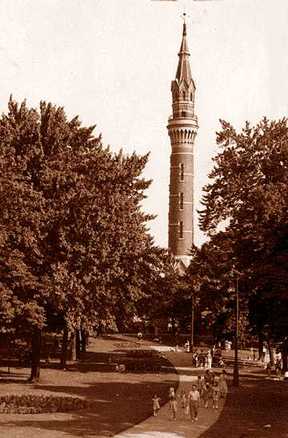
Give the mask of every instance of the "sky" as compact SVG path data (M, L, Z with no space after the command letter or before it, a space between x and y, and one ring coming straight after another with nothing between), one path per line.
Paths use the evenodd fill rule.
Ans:
M198 246L206 239L197 226L197 217L203 187L208 181L208 175L213 165L212 157L217 153L215 134L219 127L219 119L225 119L239 129L248 120L255 124L264 116L275 119L287 116L288 94L288 0L181 0L175 1L135 0L0 0L0 112L6 112L10 93L18 102L26 98L28 105L37 106L42 99L64 107L69 118L79 115L84 125L96 125L95 134L102 133L103 143L116 152L121 148L127 153L151 154L143 176L153 180L143 205L145 210L158 216L150 224L150 230L157 244L166 247L168 243L168 202L170 143L166 127L168 118L172 113L170 85L175 76L182 31L182 11L187 13L187 32L192 73L196 86L195 112L199 120L199 128L195 143L195 242Z

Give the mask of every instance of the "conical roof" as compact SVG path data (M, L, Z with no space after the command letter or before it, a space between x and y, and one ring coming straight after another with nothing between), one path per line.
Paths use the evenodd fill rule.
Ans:
M190 53L189 52L186 33L186 24L184 21L183 28L183 32L181 45L179 53L178 52L179 60L176 75L176 79L179 83L184 80L185 80L188 85L193 79L192 78L192 77L190 65L189 60Z

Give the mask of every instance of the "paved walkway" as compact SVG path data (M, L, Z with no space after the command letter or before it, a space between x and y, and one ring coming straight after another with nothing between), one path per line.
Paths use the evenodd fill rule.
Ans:
M94 361L93 350L97 351L97 361L100 349L104 353L123 347L123 342L116 337L110 340L98 339L91 343L91 358L81 372L72 371L68 372L54 369L43 369L41 373L42 379L39 385L20 384L17 379L30 375L28 369L14 370L15 383L2 382L0 386L0 394L8 391L12 393L30 391L37 393L47 392L51 394L75 395L93 401L94 410L51 414L25 415L0 414L0 437L7 438L80 438L105 438L114 436L118 438L265 438L288 438L287 397L287 383L266 378L263 369L245 368L241 369L241 387L237 389L231 387L225 403L221 402L219 410L201 408L198 422L193 423L179 410L177 420L171 421L167 403L163 405L157 418L152 416L152 396L156 393L165 401L170 386L178 387L178 394L182 388L187 391L191 388L191 384L202 370L189 367L189 357L176 353L164 353L171 362L177 364L177 373L116 373L111 370L102 371L98 369L99 363ZM132 348L132 342L128 347Z
M199 418L197 422L193 423L191 422L190 418L185 415L180 407L178 407L177 417L176 421L171 420L168 403L162 407L157 417L152 416L143 422L115 436L118 438L191 438L199 438L202 433L210 428L217 420L222 410L224 403L222 400L218 410L215 410L210 407L207 409L201 407L199 411ZM187 392L191 389L191 384L197 380L197 376L185 375L180 375L177 393L179 395L183 389Z
M288 384L282 381L263 378L252 379L241 376L241 385L238 389L231 387L225 403L221 405L219 411L201 408L198 423L191 423L180 415L175 422L169 420L169 413L167 405L163 407L158 417L152 417L115 436L119 438L239 438L288 438L288 422L287 413L288 399L287 392ZM182 376L179 389L187 384L187 376Z

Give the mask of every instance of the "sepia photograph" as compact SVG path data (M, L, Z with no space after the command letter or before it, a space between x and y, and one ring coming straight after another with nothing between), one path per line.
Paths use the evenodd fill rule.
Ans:
M288 0L0 0L0 438L288 438L288 25Z

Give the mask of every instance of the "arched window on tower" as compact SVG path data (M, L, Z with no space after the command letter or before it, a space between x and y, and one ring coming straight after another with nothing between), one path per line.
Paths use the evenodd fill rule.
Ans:
M184 195L182 191L180 194L179 202L179 206L180 210L183 210L184 206Z
M193 98L193 93L190 93L190 99L192 102Z
M183 238L183 221L180 221L179 228L179 238Z
M180 165L180 181L184 181L184 165L182 162Z
M182 95L183 100L185 100L186 96L185 90L184 92L183 90Z

